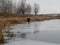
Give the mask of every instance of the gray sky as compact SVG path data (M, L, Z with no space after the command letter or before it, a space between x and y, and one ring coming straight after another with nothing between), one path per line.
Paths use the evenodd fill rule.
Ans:
M42 14L51 13L60 13L60 0L27 0L28 4L30 2L32 6L34 3L38 3L40 5L40 9L39 13L44 13ZM20 1L16 0L16 2L18 2Z

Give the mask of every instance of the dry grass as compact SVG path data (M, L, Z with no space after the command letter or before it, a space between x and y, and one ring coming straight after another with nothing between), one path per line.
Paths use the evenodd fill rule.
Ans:
M0 20L6 21L11 23L12 24L19 24L27 22L27 20L28 16L31 20L31 22L34 21L40 21L53 19L60 19L60 16L38 16L30 15L26 15L14 14L0 14Z
M34 16L34 15L20 15L20 14L0 14L0 24L1 26L0 26L0 29L1 27L4 27L5 24L6 26L10 24L21 24L21 23L24 23L27 22L27 18L29 17L31 22L33 21L43 21L43 20L50 20L50 19L60 19L60 16L39 16L39 15L38 16ZM8 23L10 23L8 24ZM2 25L1 24L2 24Z
M10 25L10 23L4 20L0 20L0 43L3 43L4 41L4 39L2 29L5 29L5 27Z
M1 28L0 31L0 43L3 43L4 41L4 39L3 34Z

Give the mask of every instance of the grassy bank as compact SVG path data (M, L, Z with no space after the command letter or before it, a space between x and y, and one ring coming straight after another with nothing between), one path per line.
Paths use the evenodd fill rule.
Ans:
M60 19L60 16L46 16L34 15L26 15L14 14L0 14L0 19L2 20L6 20L6 21L11 23L14 24L18 24L27 22L27 18L30 18L31 23L33 21L40 21L53 19Z
M21 24L27 22L27 18L31 18L30 19L31 22L36 21L40 21L53 19L60 19L60 16L48 16L36 15L26 15L14 14L0 14L0 28L4 28L4 26L7 26L11 24Z

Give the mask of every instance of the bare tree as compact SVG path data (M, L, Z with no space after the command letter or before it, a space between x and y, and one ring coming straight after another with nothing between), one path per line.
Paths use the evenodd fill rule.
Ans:
M20 6L22 7L20 7L22 15L23 14L25 14L25 1L24 0L20 3L22 4Z
M17 1L13 0L13 2L12 6L13 4L12 9L12 13L18 14L17 13L17 7L18 7L16 2Z
M36 16L39 10L39 5L35 3L34 6L34 12Z
M20 5L17 9L17 12L15 13L21 14L21 9Z
M18 12L17 13L17 8L14 4L12 8L12 13L13 13L17 14Z
M12 2L11 2L8 0L4 7L4 13L12 13Z
M28 4L27 5L26 0L22 0L21 3L17 9L17 13L22 14L20 13L25 14L30 14L31 13L31 9L32 9L30 4Z
M1 0L2 5L1 6L1 10L0 11L2 11L2 13L12 13L12 4L11 0Z
M20 13L25 14L26 10L26 0L21 0L21 3L17 10L17 13L19 13L22 14Z
M31 14L31 10L32 8L30 4L27 5L27 10L26 10L28 14Z
M0 0L0 13L2 13L4 9L4 2L5 4L4 0Z

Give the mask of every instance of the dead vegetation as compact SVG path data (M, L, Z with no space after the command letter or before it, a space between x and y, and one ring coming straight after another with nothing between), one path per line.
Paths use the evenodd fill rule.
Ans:
M40 21L53 19L60 19L60 16L46 16L34 15L28 15L16 14L0 14L0 20L8 22L12 24L19 24L27 22L27 18L30 18L31 22L34 21Z

